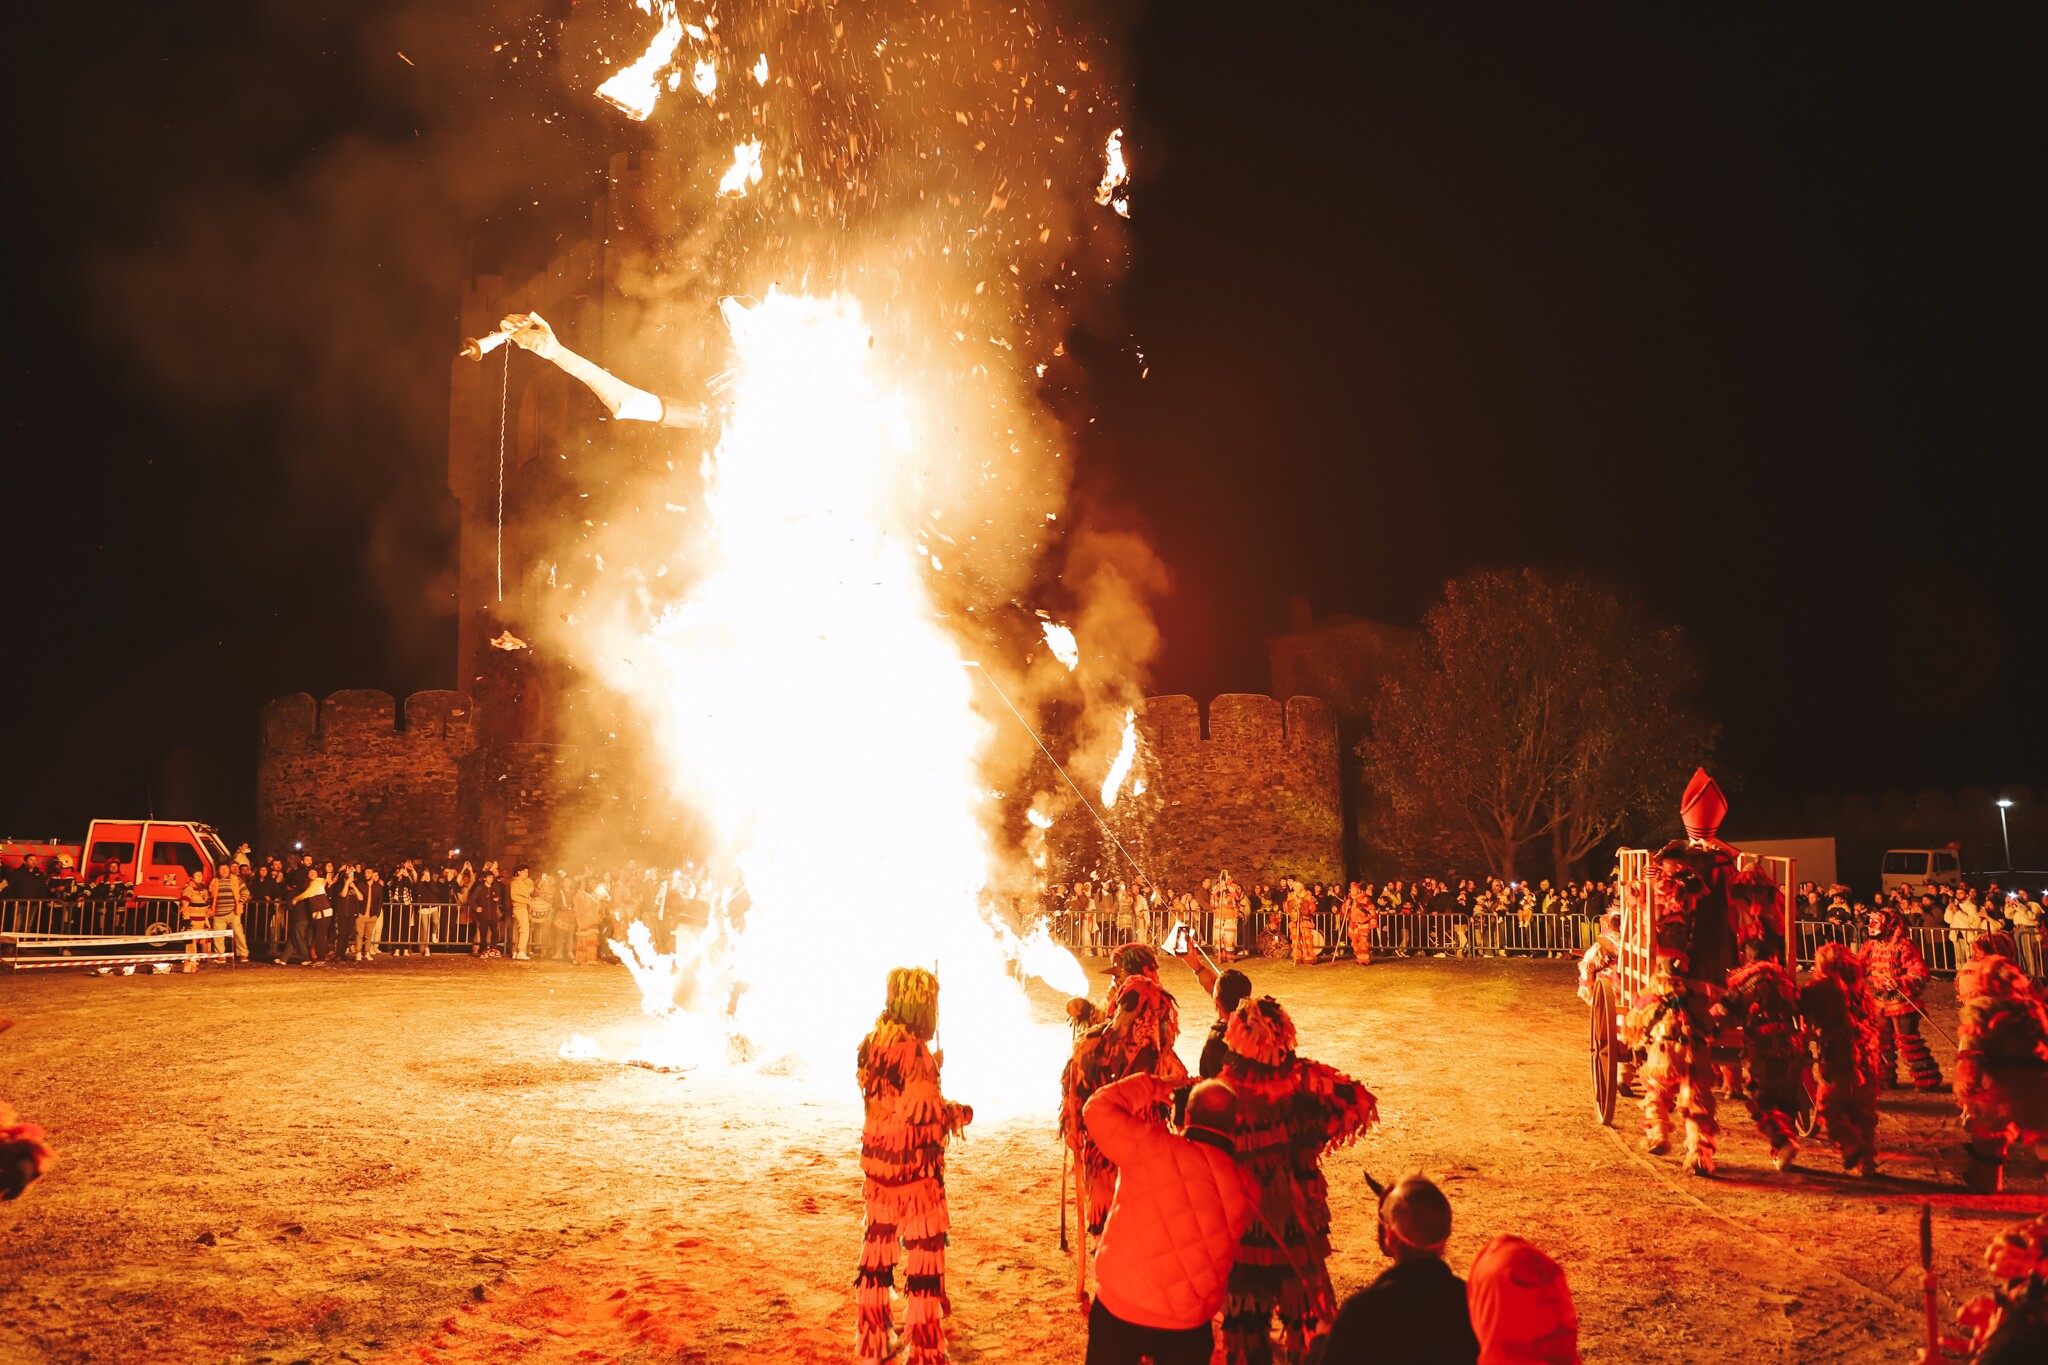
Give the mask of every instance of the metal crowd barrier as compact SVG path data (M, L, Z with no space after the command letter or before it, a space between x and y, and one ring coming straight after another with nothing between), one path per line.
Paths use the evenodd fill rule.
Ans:
M1597 921L1575 914L1495 914L1479 916L1425 912L1381 912L1371 934L1373 956L1419 955L1577 957L1590 947L1597 933ZM1131 933L1117 929L1113 915L1097 915L1091 933L1085 917L1059 906L1046 911L1053 938L1081 956L1106 956L1124 942L1161 943L1180 916L1168 910L1139 915ZM1970 946L1981 932L1910 925L1906 932L1935 976L1950 976L1970 959ZM1820 946L1830 941L1859 946L1864 934L1856 924L1798 920L1795 925L1798 964L1810 967ZM2043 980L2048 959L2039 927L2009 929L2016 943L2018 965L2033 978ZM1316 912L1324 957L1352 956L1348 922L1341 910ZM1256 955L1258 930L1267 920L1266 910L1240 915L1236 943L1238 957ZM1188 918L1191 936L1206 951L1215 952L1215 914L1205 909Z

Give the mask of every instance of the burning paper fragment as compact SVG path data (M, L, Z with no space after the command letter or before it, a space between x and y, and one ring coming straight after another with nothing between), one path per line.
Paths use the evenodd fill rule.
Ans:
M1101 796L1105 809L1113 809L1119 797L1123 783L1129 775L1136 759L1137 736L1134 710L1127 709L1120 747L1102 787Z
M763 145L759 139L751 139L735 147L733 163L719 182L719 195L727 197L744 197L750 186L760 183L763 173L761 164Z
M697 62L693 69L692 84L698 93L708 99L714 95L718 84L718 78L715 60L707 58Z
M1070 627L1048 621L1041 623L1045 640L1054 657L1071 672L1077 667L1079 658L1077 640Z
M768 80L769 72L767 59L764 53L759 55L756 63L752 69L752 74L758 85L765 86Z
M659 75L672 61L683 36L683 29L675 11L673 0L660 0L661 27L639 59L616 72L598 87L597 94L634 119L644 121L652 114L659 97Z
M1096 203L1111 207L1118 215L1129 218L1128 190L1129 176L1122 145L1123 129L1117 128L1109 135L1105 148L1105 171L1096 191Z
M518 637L508 629L489 641L491 647L509 652L529 648L529 643Z

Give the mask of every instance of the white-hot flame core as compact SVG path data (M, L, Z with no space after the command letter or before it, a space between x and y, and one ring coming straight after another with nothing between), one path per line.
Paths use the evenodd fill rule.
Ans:
M1113 809L1118 801L1123 783L1130 774L1137 755L1137 735L1134 710L1127 710L1120 746L1102 786L1101 797L1105 809Z
M720 180L719 191L721 196L736 197L744 196L751 185L759 183L763 177L762 163L763 143L758 139L751 139L734 147L734 161Z
M1105 171L1096 191L1096 201L1099 205L1110 206L1121 216L1129 217L1128 199L1118 194L1129 184L1129 175L1122 144L1123 130L1119 127L1109 135L1105 147Z
M1042 623L1044 637L1053 656L1071 672L1077 667L1079 660L1078 643L1071 627L1047 621Z
M659 100L659 74L670 64L683 37L683 28L671 0L660 0L661 27L649 45L637 60L616 72L598 87L597 94L636 120L647 120Z
M648 714L678 794L706 817L752 901L730 955L735 1025L764 1061L789 1056L841 1077L882 1004L887 971L901 965L937 966L948 1092L974 1103L1042 1108L1066 1050L1065 1030L1038 1018L1008 965L1025 950L980 908L991 858L979 807L988 797L976 760L989 734L973 703L974 676L935 614L925 562L916 557L919 477L945 450L917 403L886 375L857 301L790 296L771 289L756 307L723 304L734 351L726 424L711 459L703 500L714 562L650 628L634 627L599 652L618 663L609 678ZM1032 939L1030 966L1077 994L1087 983L1069 954L1063 964ZM637 976L659 978L671 967L627 944Z

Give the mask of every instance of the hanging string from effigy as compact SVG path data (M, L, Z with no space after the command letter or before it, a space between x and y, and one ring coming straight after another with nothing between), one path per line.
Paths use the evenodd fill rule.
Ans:
M512 347L506 345L501 370L501 395L498 430L495 556L496 602L503 604L503 541L507 407L509 388L509 367Z

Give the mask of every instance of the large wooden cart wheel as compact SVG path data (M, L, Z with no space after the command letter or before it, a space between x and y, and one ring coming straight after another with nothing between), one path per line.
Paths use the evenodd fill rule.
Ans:
M1616 1010L1612 984L1603 978L1593 983L1593 998L1590 1010L1590 1057L1597 1117L1603 1125L1612 1126L1619 1086L1619 1047L1615 1023Z

